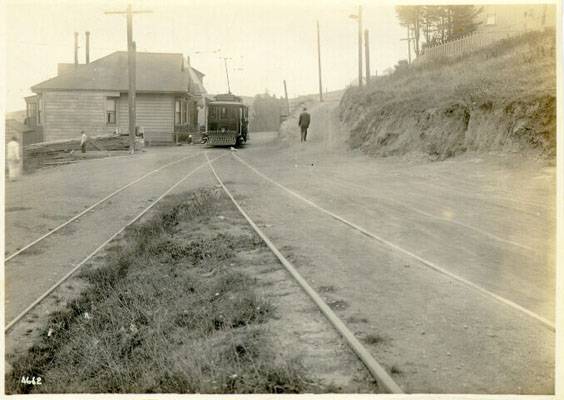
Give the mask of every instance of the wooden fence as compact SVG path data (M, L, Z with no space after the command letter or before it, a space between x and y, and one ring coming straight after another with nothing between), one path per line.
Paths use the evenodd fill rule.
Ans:
M523 31L510 31L484 32L471 34L456 40L422 49L422 53L415 60L416 63L423 63L439 57L455 57L475 51L503 39L506 39L523 33Z

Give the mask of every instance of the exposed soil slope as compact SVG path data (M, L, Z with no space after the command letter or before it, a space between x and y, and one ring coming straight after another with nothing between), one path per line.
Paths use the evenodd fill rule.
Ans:
M348 89L339 105L339 116L350 131L349 145L353 148L359 148L369 154L384 156L418 152L428 155L432 159L443 159L468 151L504 151L517 152L532 151L551 157L555 155L556 139L556 91L555 36L554 31L530 33L502 41L475 53L454 59L441 59L430 64L414 65L407 69L398 70L392 75L378 78L366 87Z

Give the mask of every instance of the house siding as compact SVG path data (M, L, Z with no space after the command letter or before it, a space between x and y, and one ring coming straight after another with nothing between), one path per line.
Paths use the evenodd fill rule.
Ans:
M174 104L175 96L164 94L142 94L136 95L136 123L138 127L143 127L145 140L151 143L172 143L174 140ZM128 97L127 93L122 93L119 99L117 109L117 120L120 131L124 133L129 131L128 104Z
M111 93L104 92L82 91L50 91L42 93L43 105L43 122L42 124L45 141L63 140L80 137L80 131L83 130L89 135L94 136L114 133L115 125L107 125L105 121L106 116L105 111L105 103L106 99Z
M545 28L556 26L556 6L548 4L533 4L511 5L493 5L481 5L482 11L478 21L482 23L478 27L479 32L503 31L518 32L533 30L541 30ZM495 23L491 25L487 24L489 15L495 16Z
M47 91L41 94L43 101L43 122L41 126L46 141L64 140L79 137L82 129L90 136L94 136L112 134L118 127L121 134L129 132L128 103L128 93L122 93L102 91ZM175 96L171 94L147 94L141 93L136 96L136 125L144 128L146 141L157 143L174 143L174 106ZM116 124L106 124L106 101L108 97L116 98Z

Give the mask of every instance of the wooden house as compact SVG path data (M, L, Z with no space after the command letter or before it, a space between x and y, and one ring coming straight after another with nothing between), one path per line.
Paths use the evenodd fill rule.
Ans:
M510 34L526 32L526 31L543 30L547 28L554 28L556 25L556 5L539 3L537 4L487 4L479 5L481 12L477 19L479 23L478 30L479 33L490 32L506 32Z
M61 140L80 137L80 133L83 129L88 135L95 136L118 132L124 134L129 133L128 102L128 52L115 52L107 56L86 64L59 64L58 75L31 88L35 95L26 98L27 110L26 125L43 135L45 141ZM203 81L204 74L190 66L189 59L178 53L156 53L138 52L136 56L136 125L144 131L145 141L153 144L160 143L174 143L176 132L189 132L198 130L198 105L205 92Z

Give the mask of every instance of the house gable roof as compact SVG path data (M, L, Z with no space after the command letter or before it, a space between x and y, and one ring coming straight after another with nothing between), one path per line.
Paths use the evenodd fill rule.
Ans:
M190 92L197 94L205 93L201 78L201 73L187 66L183 70L183 56L179 53L153 53L137 52L136 57L136 90L140 92L186 92L190 86ZM31 91L40 92L46 90L103 90L128 92L128 52L118 51L75 69L63 73L56 77L32 86Z

